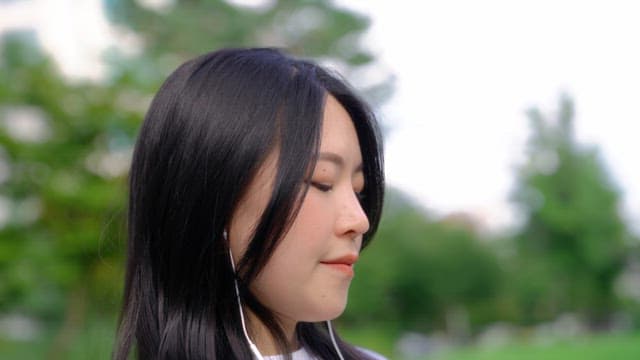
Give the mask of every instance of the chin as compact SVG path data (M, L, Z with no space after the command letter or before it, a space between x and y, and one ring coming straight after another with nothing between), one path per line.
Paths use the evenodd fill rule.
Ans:
M347 303L347 299L346 298L326 299L320 303L316 303L313 310L309 311L307 315L303 321L308 322L319 322L323 321L332 320L340 316L344 311L346 307Z

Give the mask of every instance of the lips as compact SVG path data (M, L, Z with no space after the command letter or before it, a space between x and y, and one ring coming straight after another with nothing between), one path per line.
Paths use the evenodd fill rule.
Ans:
M349 276L354 276L353 265L358 261L358 255L354 254L348 254L346 255L331 259L332 260L321 261L321 263L330 267L335 270L337 270Z
M331 260L321 261L321 263L326 264L339 264L352 265L357 262L358 258L358 255L352 254L348 254Z

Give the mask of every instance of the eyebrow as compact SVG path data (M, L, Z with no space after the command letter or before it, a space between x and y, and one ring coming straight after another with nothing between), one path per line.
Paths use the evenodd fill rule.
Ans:
M342 168L345 166L345 162L343 158L339 155L335 153L329 152L321 152L323 153L319 153L318 160L323 160L331 162ZM354 169L354 173L361 172L363 171L363 164L361 163Z

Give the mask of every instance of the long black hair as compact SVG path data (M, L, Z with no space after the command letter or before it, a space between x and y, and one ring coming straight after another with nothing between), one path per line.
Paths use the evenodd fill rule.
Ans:
M129 181L128 234L127 264L123 304L113 357L126 360L133 351L139 359L251 359L252 355L243 334L234 291L234 276L223 231L230 223L233 212L268 153L278 151L277 171L271 197L257 225L244 255L237 265L237 276L243 301L268 328L284 352L291 350L275 317L249 290L249 285L264 266L295 218L308 185L304 181L306 171L316 165L325 99L330 94L346 109L354 124L362 153L365 182L361 203L370 223L370 230L362 236L364 248L375 232L381 216L384 188L383 163L380 134L372 112L341 78L311 62L292 58L275 49L255 49L226 49L205 54L182 64L166 80L153 100L143 122L134 151ZM297 338L308 350L324 359L337 358L324 324L300 322L296 329ZM367 359L366 355L337 338L345 359Z

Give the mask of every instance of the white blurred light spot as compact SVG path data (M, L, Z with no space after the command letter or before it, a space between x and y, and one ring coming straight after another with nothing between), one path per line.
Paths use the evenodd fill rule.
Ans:
M139 5L148 9L161 13L166 13L170 11L175 5L176 1L174 0L135 0Z
M42 330L41 326L35 319L19 314L9 314L0 318L0 337L2 337L10 340L23 341L30 341L39 337Z
M255 10L264 11L268 10L275 5L275 0L224 0L228 3L235 6L247 8Z
M127 148L108 152L93 152L86 158L85 165L88 170L104 178L115 178L124 175L129 170L133 149L131 148Z
M2 125L10 136L19 141L35 143L44 141L50 137L51 131L48 125L46 114L38 108L32 107L12 107L5 110L2 115Z
M308 6L296 11L288 17L288 21L284 25L288 32L292 34L300 34L320 27L327 22L326 20L326 16L320 9L310 6Z
M22 225L28 225L33 223L38 220L42 212L42 203L40 199L34 196L25 199L17 203L15 209L15 222Z

